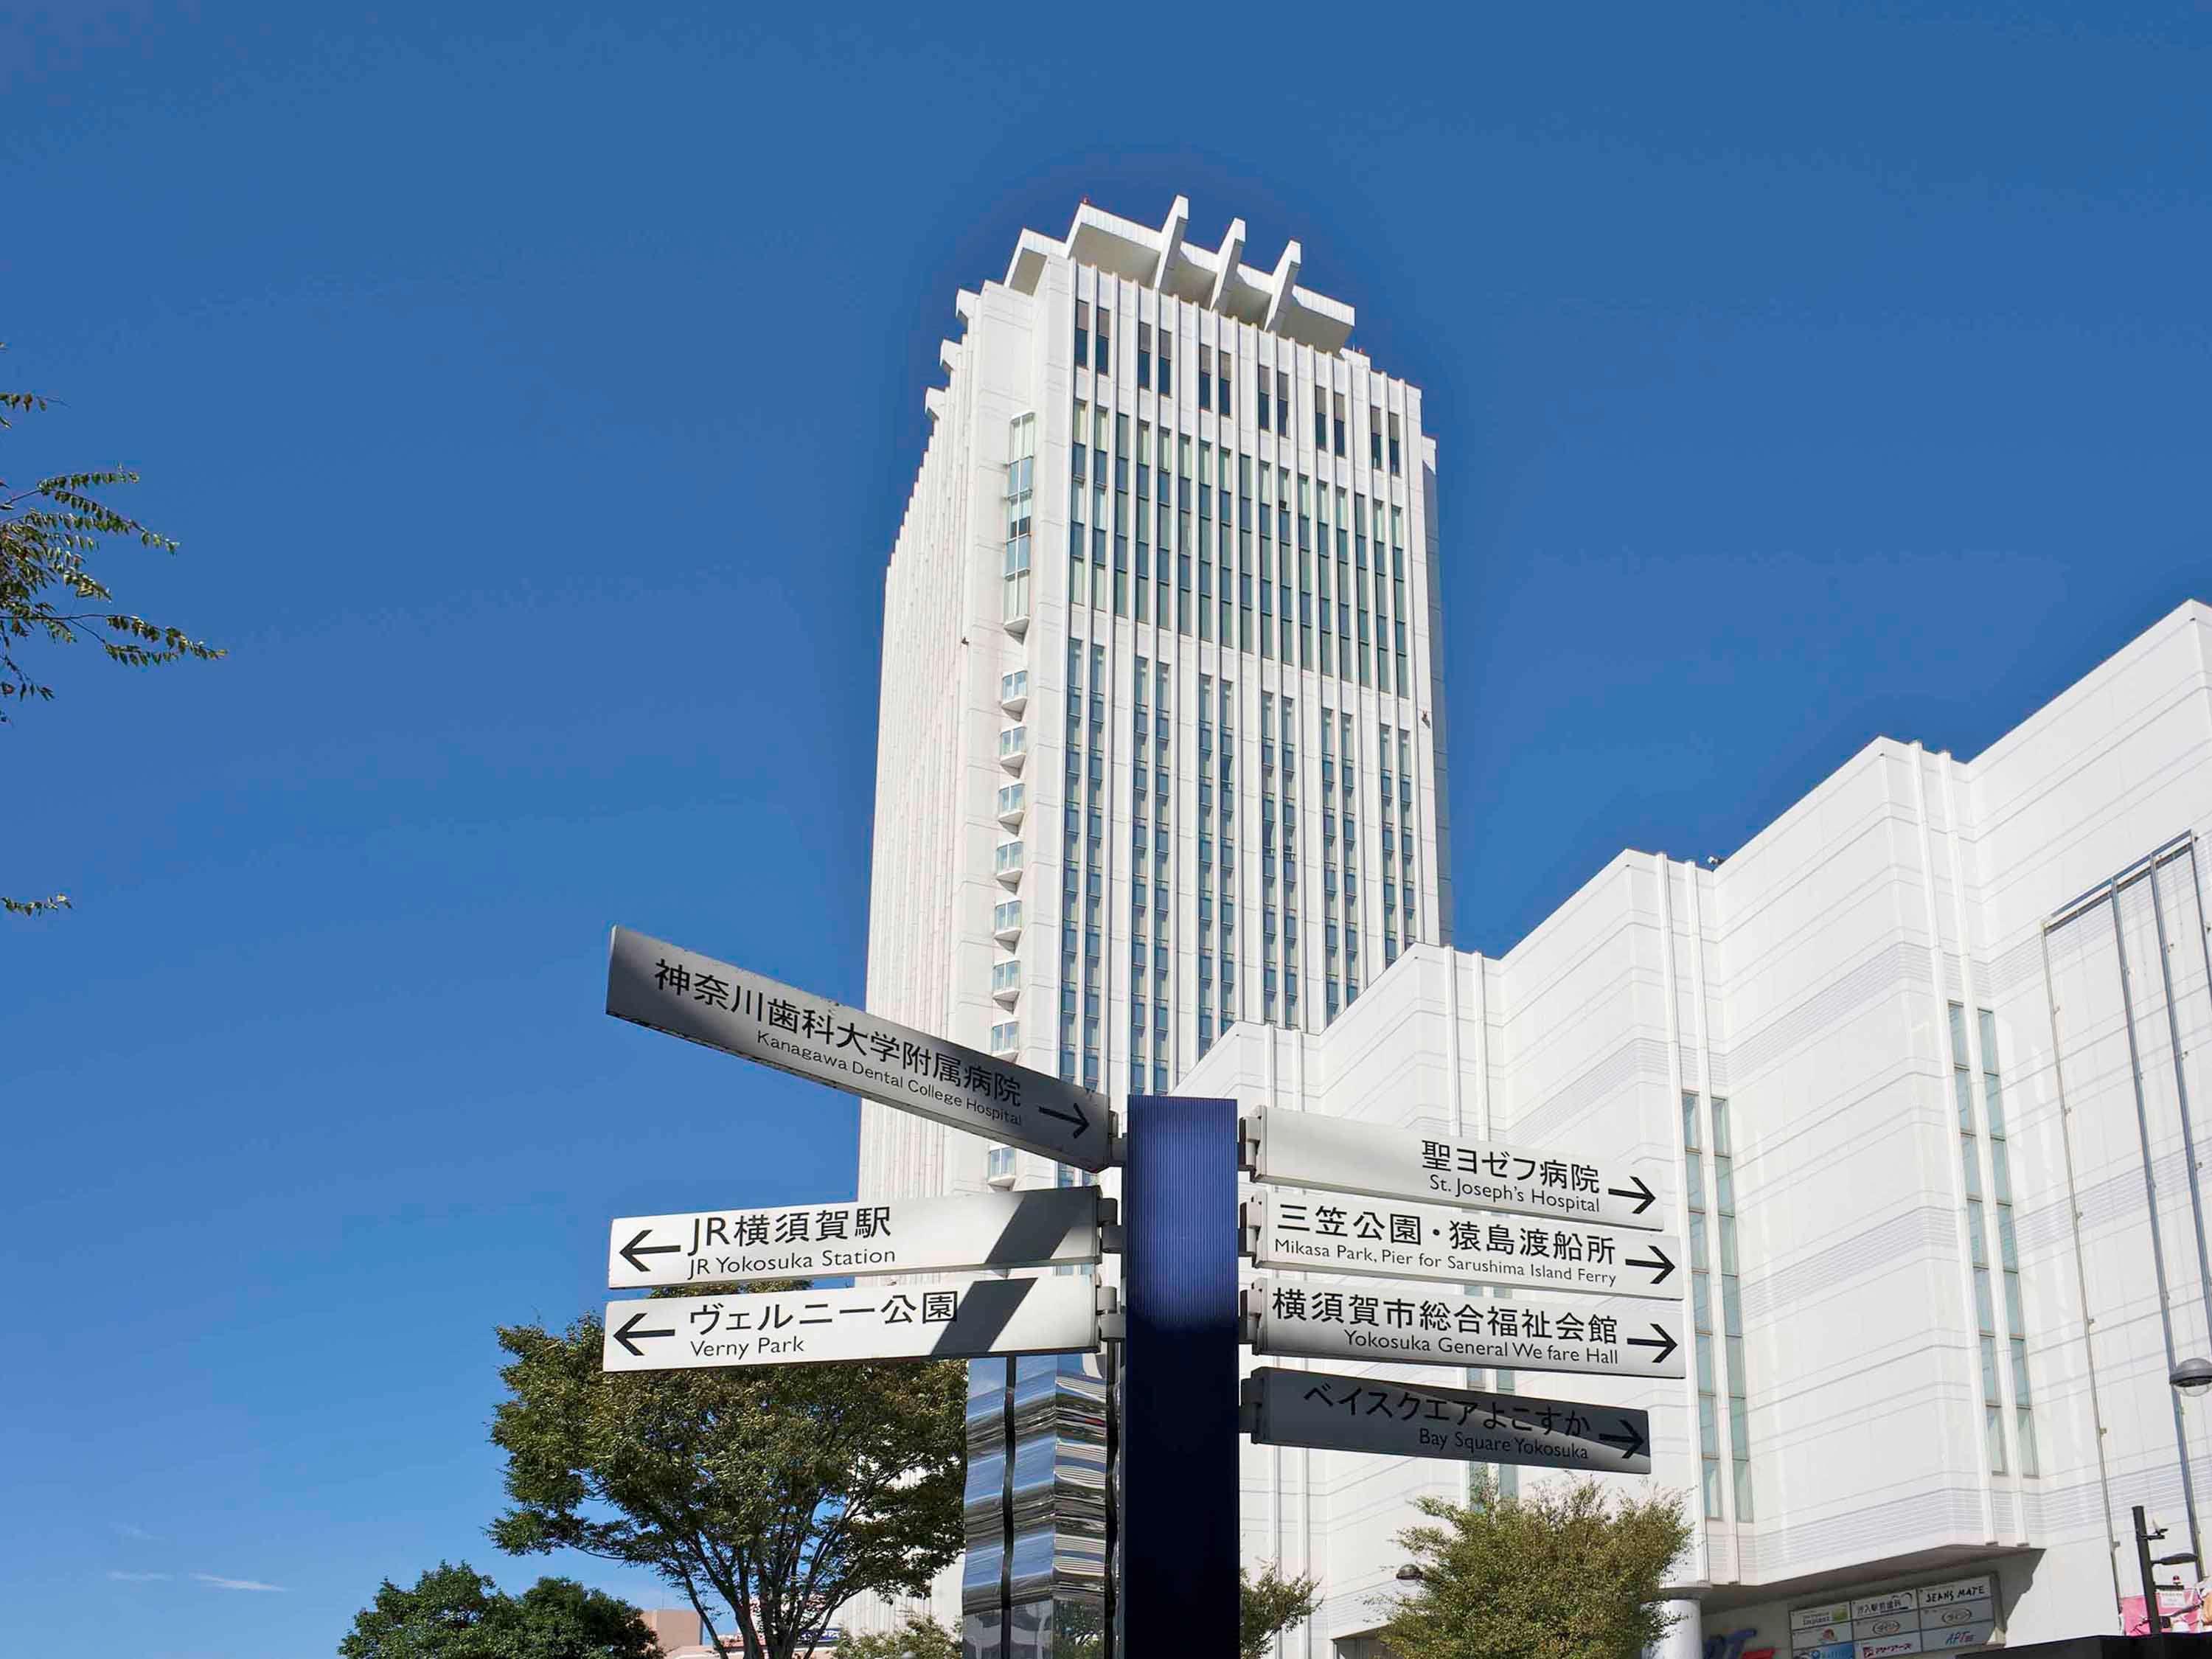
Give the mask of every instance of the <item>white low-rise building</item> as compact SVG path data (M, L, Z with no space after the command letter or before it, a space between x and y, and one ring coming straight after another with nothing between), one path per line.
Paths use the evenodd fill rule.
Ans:
M2131 1508L2143 1504L2167 1527L2158 1554L2199 1551L2212 1498L2212 1411L2168 1386L2175 1361L2212 1354L2202 1137L2212 1129L2212 1023L2203 835L2212 829L2212 609L2187 604L1971 761L1911 743L1878 738L1741 849L1712 866L1626 852L1502 957L1414 946L1323 1033L1240 1023L1183 1078L1177 1092L1627 1160L1662 1192L1691 1249L1695 1362L1679 1383L1519 1375L1521 1393L1650 1408L1656 1482L1682 1491L1697 1521L1674 1651L1717 1656L1814 1650L1831 1659L2118 1632L2139 1588ZM1327 1605L1285 1654L1362 1654L1403 1557L1391 1541L1420 1493L1458 1494L1464 1477L1452 1464L1252 1445L1245 1455L1246 1554L1322 1577ZM1455 1381L1455 1372L1382 1366L1376 1375ZM1928 1610L1889 1592L1936 1586Z

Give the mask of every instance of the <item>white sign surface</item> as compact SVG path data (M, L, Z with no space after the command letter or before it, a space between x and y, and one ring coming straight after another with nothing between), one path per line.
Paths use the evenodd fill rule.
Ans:
M1985 1645L1994 1633L1994 1577L1986 1574L1791 1611L1791 1646L1796 1659L1875 1659Z
M607 1284L618 1289L787 1276L929 1273L1097 1262L1100 1258L1098 1188L1087 1186L872 1203L844 1203L619 1218L611 1224Z
M617 927L609 950L608 1013L1091 1171L1109 1167L1111 1132L1105 1097L1097 1092L781 984L723 962Z
M1088 1276L1051 1276L1032 1279L991 1279L947 1288L860 1287L753 1294L663 1297L611 1302L607 1307L602 1369L612 1372L898 1358L957 1358L1096 1350L1099 1343L1096 1285Z
M1261 1267L1504 1285L1513 1289L1634 1296L1679 1302L1687 1275L1680 1270L1686 1259L1678 1240L1668 1234L1626 1233L1570 1223L1489 1218L1454 1209L1399 1200L1333 1200L1302 1193L1257 1194L1243 1208L1245 1251Z
M1261 1182L1541 1216L1553 1220L1659 1230L1666 1224L1667 1212L1656 1191L1621 1160L1590 1158L1300 1113L1262 1109L1249 1120L1257 1142L1253 1156L1252 1178Z
M1268 1354L1410 1364L1480 1366L1651 1378L1678 1378L1685 1375L1685 1329L1680 1310L1644 1302L1528 1297L1510 1302L1470 1298L1431 1285L1392 1281L1362 1289L1327 1288L1278 1278L1259 1279L1245 1291L1245 1310L1256 1320L1254 1350Z
M1256 1442L1405 1456L1421 1456L1604 1473L1648 1474L1651 1467L1647 1412L1263 1366L1254 1370L1243 1388Z

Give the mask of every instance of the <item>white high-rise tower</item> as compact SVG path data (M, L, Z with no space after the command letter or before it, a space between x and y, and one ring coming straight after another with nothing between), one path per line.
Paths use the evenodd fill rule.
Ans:
M1120 1095L1167 1089L1235 1023L1320 1030L1415 942L1449 939L1435 559L1436 467L1417 390L1351 349L1352 307L1297 285L1302 250L1289 243L1270 271L1243 264L1245 225L1233 221L1218 250L1187 240L1188 203L1179 197L1158 229L1082 205L1064 240L1024 231L1004 280L956 296L963 337L941 347L949 384L927 394L932 431L887 571L868 988L872 1009ZM860 1188L871 1195L933 1194L1058 1179L1049 1166L884 1108L864 1106Z
M927 394L931 434L887 570L867 1003L872 1010L1121 1097L1169 1089L1234 1025L1274 1027L1285 1067L1300 1067L1298 1033L1320 1032L1416 943L1449 940L1449 906L1435 567L1436 465L1418 391L1351 349L1352 307L1297 285L1302 250L1291 241L1270 271L1246 265L1241 219L1212 250L1187 241L1188 203L1179 197L1157 230L1082 205L1064 240L1024 231L1003 281L956 296L963 334L940 349L948 384ZM972 1366L965 1564L935 1598L976 1656L1047 1653L1097 1628L1103 1561L1102 1389L1091 1363L1046 1358ZM880 1198L1075 1182L1079 1172L863 1102L859 1190Z

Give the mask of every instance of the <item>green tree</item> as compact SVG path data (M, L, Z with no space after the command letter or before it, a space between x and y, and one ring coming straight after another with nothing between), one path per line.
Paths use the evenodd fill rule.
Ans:
M904 1622L898 1629L886 1632L845 1637L836 1649L838 1659L961 1659L962 1644L958 1634L936 1620L927 1617L914 1617Z
M489 1530L501 1547L516 1554L569 1548L650 1570L682 1591L715 1639L714 1607L726 1607L750 1659L787 1659L810 1648L843 1603L865 1592L917 1597L958 1552L964 1463L965 1367L957 1362L790 1365L606 1375L602 1370L602 1322L588 1316L556 1335L534 1325L501 1328L507 1396L498 1407L491 1438L507 1453L506 1488L514 1504Z
M1383 1641L1400 1659L1633 1659L1662 1636L1673 1620L1656 1606L1665 1577L1686 1543L1688 1532L1678 1494L1657 1490L1638 1498L1611 1497L1595 1478L1540 1483L1526 1497L1504 1495L1488 1474L1480 1471L1466 1506L1425 1497L1418 1507L1436 1523L1409 1528L1396 1539L1423 1572L1413 1592L1392 1599Z
M176 629L117 609L111 590L88 568L88 559L111 537L131 538L155 551L173 552L177 544L104 503L92 492L138 481L133 471L113 469L49 475L19 487L0 477L0 726L10 722L10 706L33 699L51 700L56 694L22 659L31 644L97 643L108 659L129 666L154 666L189 657L211 660L225 653ZM11 427L10 416L46 411L50 400L37 393L0 389L0 430ZM69 907L66 894L35 899L0 896L0 910L28 915Z
M371 1605L356 1614L353 1629L338 1644L339 1659L655 1659L659 1648L635 1609L617 1599L565 1578L543 1578L517 1598L497 1591L492 1580L466 1565L441 1562L405 1590L386 1579Z
M1310 1577L1285 1577L1278 1564L1269 1563L1256 1578L1240 1567L1240 1659L1263 1659L1270 1644L1283 1630L1311 1616L1320 1604L1318 1579Z

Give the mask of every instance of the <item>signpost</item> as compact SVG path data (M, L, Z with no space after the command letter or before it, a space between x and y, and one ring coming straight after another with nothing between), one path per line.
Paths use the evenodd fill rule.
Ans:
M1092 1172L1109 1166L1111 1126L1105 1098L1097 1092L810 994L648 936L617 927L611 940L606 1010L611 1015L753 1060Z
M619 1218L611 1224L607 1281L611 1288L625 1289L785 1276L899 1274L1094 1263L1100 1260L1102 1198L1097 1187L1080 1187L872 1203L839 1203Z
M1684 1279L1678 1270L1686 1258L1678 1240L1669 1234L1621 1233L1611 1229L1537 1220L1511 1221L1472 1216L1463 1211L1401 1200L1318 1200L1303 1193L1257 1194L1243 1206L1243 1250L1259 1267L1499 1285L1518 1290L1562 1291L1679 1300Z
M623 1300L607 1304L602 1368L609 1372L907 1358L940 1359L1094 1351L1101 1341L1097 1287L1090 1278L1056 1276L985 1279L944 1288L878 1286Z
M1098 1263L1103 1248L1125 1249L1126 1310L1087 1273L651 1297L607 1305L602 1366L609 1372L1094 1352L1109 1341L1104 1593L1110 1654L1231 1650L1236 1633L1237 1246L1263 1267L1368 1277L1356 1288L1266 1276L1243 1292L1243 1335L1256 1352L1317 1358L1674 1379L1685 1376L1684 1254L1656 1191L1620 1159L1591 1159L1264 1109L1240 1128L1234 1101L1135 1097L1123 1146L1103 1095L618 927L609 945L607 1013L1092 1172L1121 1161L1130 1213L1126 1243L1106 1236L1114 1212L1094 1187L623 1218L609 1229L609 1285L639 1289L785 1277L914 1275ZM1242 1385L1243 1427L1262 1443L1617 1474L1650 1472L1648 1413L1262 1365ZM1936 1646L1987 1627L1963 1580L1945 1607L1923 1590L1893 1637ZM1312 1189L1261 1192L1232 1216L1238 1158L1262 1187ZM1511 1287L1512 1302L1470 1297L1480 1284ZM1845 1607L1802 1610L1819 1632ZM1007 1473L1001 1498L1011 1548L1013 1484ZM1011 1617L1010 1572L1001 1571L1000 1613Z
M1263 1277L1244 1291L1250 1344L1260 1353L1309 1358L1554 1371L1646 1378L1679 1378L1685 1376L1684 1330L1679 1309L1618 1299L1532 1297L1509 1302L1468 1297L1425 1284L1393 1282L1351 1290Z
M1420 1456L1609 1474L1650 1473L1649 1414L1642 1411L1263 1366L1253 1370L1243 1387L1248 1430L1259 1443L1404 1456Z
M1540 1216L1555 1221L1660 1230L1667 1224L1658 1194L1620 1159L1583 1161L1552 1152L1324 1117L1320 1115L1264 1109L1250 1118L1249 1152L1252 1178L1261 1182Z

